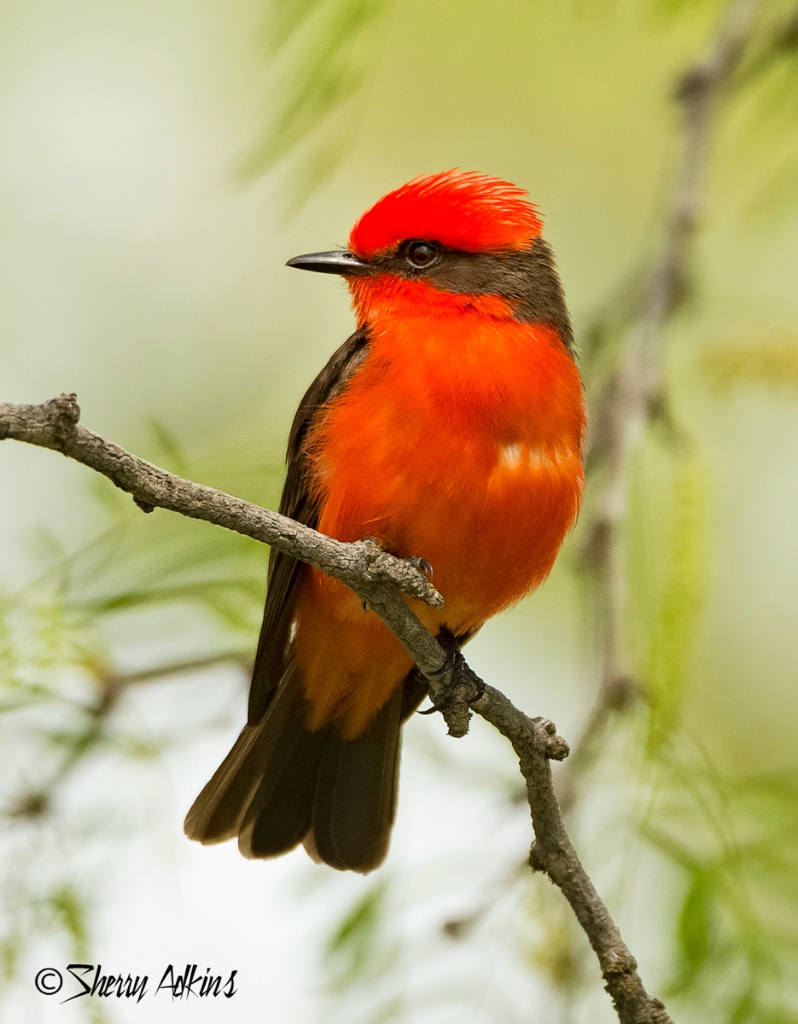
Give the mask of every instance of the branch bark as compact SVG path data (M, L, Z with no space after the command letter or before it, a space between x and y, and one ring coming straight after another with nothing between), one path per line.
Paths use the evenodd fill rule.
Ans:
M553 786L550 762L566 758L569 748L548 719L530 719L497 690L478 679L459 654L452 655L423 627L401 594L441 607L443 599L422 574L403 560L392 557L371 540L344 544L284 517L214 489L183 479L135 456L78 425L80 412L74 395L65 394L40 405L0 404L0 439L12 439L52 449L103 474L147 512L159 507L215 524L272 545L325 572L352 588L387 624L411 654L421 673L429 679L432 703L441 710L453 735L464 735L472 709L509 739L516 753L526 785L535 837L529 862L532 869L545 872L567 899L597 956L604 980L621 1024L673 1024L662 1003L648 995L639 976L635 960L582 865L568 835Z

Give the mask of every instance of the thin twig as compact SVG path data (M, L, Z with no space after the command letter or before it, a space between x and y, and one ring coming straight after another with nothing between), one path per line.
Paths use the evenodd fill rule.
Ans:
M672 1024L661 1003L648 995L637 972L637 964L578 858L567 833L552 781L550 761L565 759L569 748L549 720L528 718L502 694L476 677L459 653L449 654L419 621L399 591L440 606L442 599L421 573L366 541L344 544L242 500L173 475L124 451L78 425L79 410L74 395L64 395L41 405L0 404L0 439L10 438L54 449L106 475L147 511L159 506L196 519L205 520L276 546L326 572L352 588L382 618L409 651L420 671L429 679L431 699L442 711L452 734L465 734L471 708L508 738L515 749L526 784L535 837L529 865L544 872L565 895L595 952L621 1024Z
M197 672L207 668L233 664L243 668L252 664L252 652L229 650L217 652L191 659L187 659L126 672L110 672L102 677L103 685L113 689L121 689L136 684L160 681L169 677Z

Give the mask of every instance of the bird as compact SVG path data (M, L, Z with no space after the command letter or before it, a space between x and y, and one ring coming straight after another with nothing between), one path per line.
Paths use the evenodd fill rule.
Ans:
M357 220L345 249L305 254L289 260L287 266L345 278L358 327L323 367L301 400L288 437L286 478L278 511L343 542L374 537L386 551L431 569L444 602L440 609L407 599L426 629L459 648L492 616L513 605L547 578L564 539L576 521L584 488L585 401L569 314L551 249L541 236L542 218L525 190L500 178L456 169L415 178L383 196ZM427 684L398 640L353 591L322 573L272 548L268 566L266 602L250 685L247 723L225 759L197 798L184 821L187 836L206 845L235 838L246 858L272 858L302 844L313 859L340 870L368 873L384 862L395 817L402 727L426 697Z

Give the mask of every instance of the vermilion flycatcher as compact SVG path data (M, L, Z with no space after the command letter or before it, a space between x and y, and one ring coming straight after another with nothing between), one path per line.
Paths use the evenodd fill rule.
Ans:
M535 207L522 189L496 178L452 171L416 179L380 199L355 225L346 250L298 256L288 266L344 276L351 291L358 328L326 365L304 396L290 431L281 513L346 542L372 535L397 556L423 558L434 568L434 582L446 601L442 610L411 602L420 619L435 634L446 634L462 644L491 616L513 604L544 580L579 509L583 486L584 401L562 289ZM185 818L187 836L208 844L238 836L239 848L248 857L276 856L303 842L310 855L336 868L367 872L379 865L387 851L395 811L401 726L424 697L425 687L404 647L351 590L326 576L273 549L270 556L266 605L250 690L248 724Z

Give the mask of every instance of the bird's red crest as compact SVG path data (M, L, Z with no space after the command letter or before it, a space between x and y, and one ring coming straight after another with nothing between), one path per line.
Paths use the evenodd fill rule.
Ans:
M411 238L434 241L453 249L474 252L526 249L540 233L542 225L537 211L524 190L506 181L472 172L449 171L416 178L382 197L360 218L351 232L349 245L352 251L365 258L393 248L400 241Z

